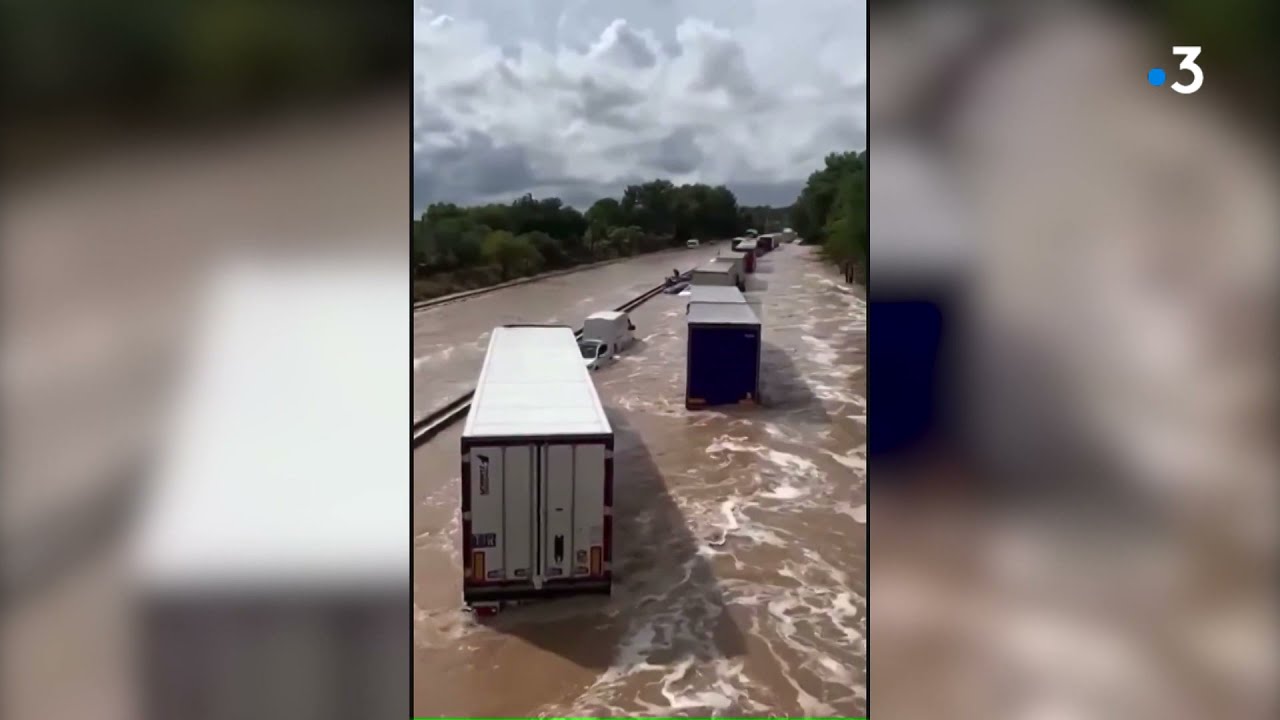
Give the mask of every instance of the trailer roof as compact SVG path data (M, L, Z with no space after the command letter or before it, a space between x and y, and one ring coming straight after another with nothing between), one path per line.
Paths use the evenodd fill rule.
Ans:
M410 560L406 538L411 530L403 506L409 462L404 443L409 343L397 314L402 303L403 273L394 264L365 266L343 259L340 265L283 263L273 267L259 259L214 278L199 334L199 349L181 393L171 436L152 479L135 548L136 571L146 592L206 594L210 592L278 593L296 590L343 593L378 588L398 593L407 588L405 569Z
M695 272L727 273L731 272L734 266L728 263L722 263L714 261L696 269Z
M746 325L760 326L760 322L757 316L747 304L712 303L704 302L690 302L687 320L688 324Z
M755 248L758 247L758 238L745 238L738 242L737 247L738 250Z
M615 320L623 317L625 313L618 311L611 310L609 311L598 311L588 316L588 319L596 319Z
M696 285L691 288L690 302L713 303L740 303L745 304L747 301L743 293L733 286Z
M464 430L464 437L486 437L611 434L612 430L571 329L566 326L502 326L494 329Z

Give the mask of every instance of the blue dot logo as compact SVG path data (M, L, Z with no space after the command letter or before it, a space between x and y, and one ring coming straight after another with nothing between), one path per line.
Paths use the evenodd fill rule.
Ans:
M1166 82L1166 74L1164 70L1159 68L1154 68L1149 71L1147 77L1149 84L1155 87L1160 87Z

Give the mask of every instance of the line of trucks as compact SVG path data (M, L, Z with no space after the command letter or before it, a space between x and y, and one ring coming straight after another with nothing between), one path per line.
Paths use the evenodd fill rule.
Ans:
M493 330L460 443L463 601L479 615L490 615L507 603L572 594L609 594L613 577L614 535L615 435L590 374L634 343L635 328L626 312L603 312L587 317L580 340L568 326L506 325ZM716 258L692 273L687 307L686 408L759 404L763 326L743 293L744 257ZM742 251L743 256L756 257L757 242Z

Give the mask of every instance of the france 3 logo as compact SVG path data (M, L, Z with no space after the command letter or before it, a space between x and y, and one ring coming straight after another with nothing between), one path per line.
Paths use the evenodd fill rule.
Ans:
M1203 70L1196 62L1202 51L1201 46L1173 46L1172 53L1183 58L1177 70L1190 73L1190 83L1176 82L1170 86L1172 90L1181 94L1188 95L1197 92L1203 84L1204 78ZM1166 71L1158 66L1149 70L1147 76L1149 84L1156 88L1164 85L1167 79Z

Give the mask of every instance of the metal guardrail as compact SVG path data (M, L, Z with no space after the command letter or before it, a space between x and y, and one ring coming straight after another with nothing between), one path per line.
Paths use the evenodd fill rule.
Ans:
M415 448L423 444L457 421L465 417L469 411L474 393L473 389L428 414L422 419L413 423L411 431L411 447ZM669 286L664 282L615 308L619 312L628 312L661 293ZM693 268L679 274L680 280L687 280L692 274ZM580 327L575 333L575 338L580 338L583 331Z

